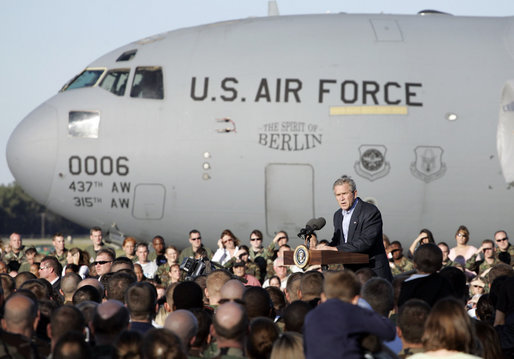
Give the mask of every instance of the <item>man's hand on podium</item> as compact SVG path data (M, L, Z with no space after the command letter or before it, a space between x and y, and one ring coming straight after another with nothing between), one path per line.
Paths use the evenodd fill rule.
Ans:
M316 250L326 250L337 251L339 250L335 247L332 247L325 244L318 244L316 248Z

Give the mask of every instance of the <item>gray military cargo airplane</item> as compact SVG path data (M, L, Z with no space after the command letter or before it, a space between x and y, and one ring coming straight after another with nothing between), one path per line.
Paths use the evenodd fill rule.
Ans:
M17 182L30 195L51 210L85 226L99 225L113 234L129 234L148 241L156 233L179 245L187 245L187 232L194 227L201 230L208 245L215 248L219 233L228 227L244 240L255 227L271 236L280 228L295 234L310 218L324 216L330 221L337 206L331 187L334 179L346 173L356 180L360 197L374 201L383 213L384 231L392 239L410 243L423 227L433 230L437 241L451 241L459 224L467 225L476 244L499 228L514 232L514 18L457 17L428 12L416 15L363 15L333 14L297 16L277 16L229 21L171 31L133 42L98 58L22 121L11 135L7 149L8 164ZM332 225L321 231L321 238L331 238Z

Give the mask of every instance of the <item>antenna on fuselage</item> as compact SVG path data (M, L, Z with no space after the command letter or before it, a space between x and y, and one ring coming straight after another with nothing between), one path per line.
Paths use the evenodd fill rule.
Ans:
M269 0L268 3L268 16L279 16L279 12L278 5L276 0Z

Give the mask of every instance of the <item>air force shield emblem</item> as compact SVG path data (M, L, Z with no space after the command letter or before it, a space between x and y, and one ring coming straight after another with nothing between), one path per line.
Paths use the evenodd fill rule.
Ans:
M443 176L447 169L446 164L441 160L444 152L443 148L436 146L419 146L414 149L415 155L415 161L411 163L410 170L415 177L427 183L437 179Z
M390 170L390 164L385 159L387 150L385 146L381 145L361 145L359 149L360 160L355 162L354 167L357 174L362 177L371 181L378 179L387 175Z

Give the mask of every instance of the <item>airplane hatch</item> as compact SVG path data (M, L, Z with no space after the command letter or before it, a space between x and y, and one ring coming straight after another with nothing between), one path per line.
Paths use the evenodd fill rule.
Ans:
M507 183L514 182L514 79L506 83L503 89L501 99L501 105L499 115L499 119L497 131L497 149L502 170L503 175Z
M404 41L402 33L399 24L395 20L381 19L370 19L371 24L374 31L376 40L379 42L402 42Z
M273 238L275 231L284 230L289 233L291 239L294 237L308 220L314 217L314 172L312 166L307 164L269 164L265 169L265 179L266 230L269 236Z
M166 190L164 186L160 184L139 184L135 186L134 199L134 203L132 213L133 217L137 219L148 220L159 220L163 218L164 212L164 205Z

